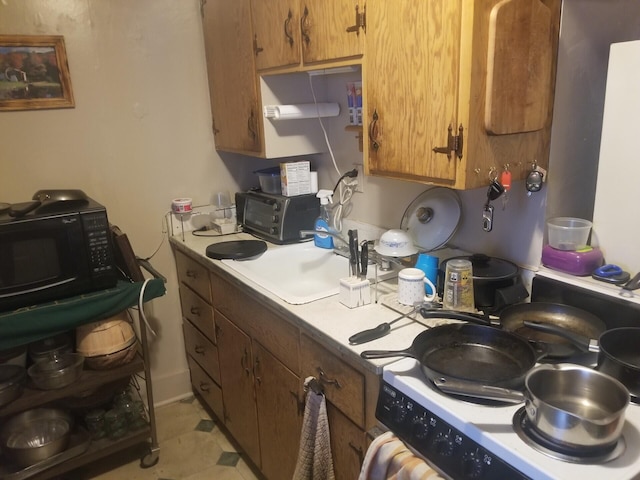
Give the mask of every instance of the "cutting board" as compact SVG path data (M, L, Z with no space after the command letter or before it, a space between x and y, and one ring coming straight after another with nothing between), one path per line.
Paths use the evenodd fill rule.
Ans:
M535 131L544 128L547 119L551 90L551 77L552 63L551 10L539 0L504 0L493 7L490 16L488 46L485 127L489 133L497 135Z

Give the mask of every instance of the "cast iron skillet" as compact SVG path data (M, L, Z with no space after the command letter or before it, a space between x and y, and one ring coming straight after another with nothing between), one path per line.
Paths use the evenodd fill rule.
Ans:
M554 358L564 358L572 356L581 351L575 344L556 332L528 327L525 322L534 322L557 326L569 332L591 338L598 338L606 329L604 322L589 312L573 307L561 304L541 302L533 302L512 305L505 308L499 315L499 325L502 329L539 344L544 344L549 347L545 357ZM423 318L445 318L466 321L483 325L492 325L490 319L485 316L453 311L420 309Z
M432 381L445 381L449 379L512 389L523 389L525 376L528 372L545 353L536 351L528 341L512 333L489 326L470 324L448 324L431 328L420 333L409 348L397 351L371 350L362 352L361 356L367 359L384 358L397 356L412 357L418 360L426 377Z

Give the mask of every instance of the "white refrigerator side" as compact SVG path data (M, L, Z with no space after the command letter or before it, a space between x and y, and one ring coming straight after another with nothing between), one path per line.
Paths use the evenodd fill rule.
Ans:
M640 235L640 222L638 217L640 197L640 41L611 44L606 90L593 222L593 244L599 245L604 254L605 262L617 264L633 275L640 270L640 250L637 246Z

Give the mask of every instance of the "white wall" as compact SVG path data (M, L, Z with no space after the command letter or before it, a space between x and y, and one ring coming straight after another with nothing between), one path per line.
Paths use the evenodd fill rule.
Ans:
M212 192L223 189L236 190L233 170L238 168L233 161L223 162L216 153L210 128L210 112L198 0L107 0L3 0L0 4L0 31L4 34L64 35L76 107L72 109L37 111L0 112L0 199L5 202L28 201L36 190L47 188L79 188L108 207L109 219L127 233L137 254L142 257L150 256L161 246L151 263L168 278L167 295L149 303L153 323L159 335L152 344L152 368L156 402L162 402L190 391L188 372L182 341L181 318L174 262L163 229L163 217L174 197L191 196L196 204L209 203Z

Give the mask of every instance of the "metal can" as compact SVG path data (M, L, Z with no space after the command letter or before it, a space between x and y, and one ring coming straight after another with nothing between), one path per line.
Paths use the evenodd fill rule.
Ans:
M447 262L445 274L443 294L443 308L449 310L468 311L475 312L475 307L473 285L473 271L471 261L463 259L452 259Z

